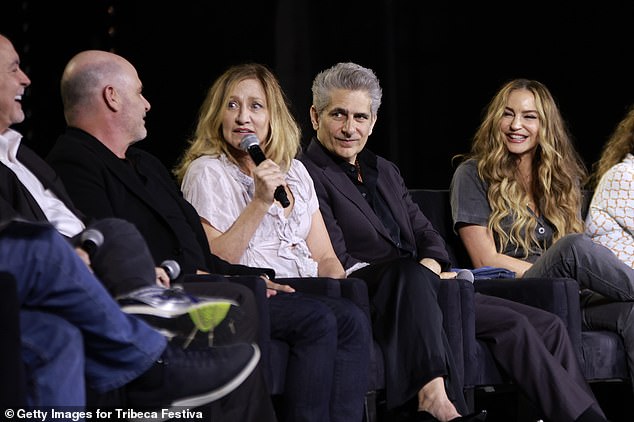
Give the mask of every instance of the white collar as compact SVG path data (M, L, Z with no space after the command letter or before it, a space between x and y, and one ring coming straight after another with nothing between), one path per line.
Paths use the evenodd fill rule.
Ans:
M17 162L17 153L21 142L22 136L20 133L12 129L7 129L4 133L0 134L0 161L7 162Z

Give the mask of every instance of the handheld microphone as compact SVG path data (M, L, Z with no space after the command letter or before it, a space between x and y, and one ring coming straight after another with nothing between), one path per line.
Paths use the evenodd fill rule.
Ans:
M467 269L462 269L457 272L456 279L461 279L466 280L472 283L474 282L474 276L473 272Z
M90 257L92 257L99 247L103 244L104 240L104 236L99 230L95 229L86 229L81 233L80 240L79 244L81 248L87 252Z
M174 280L178 278L180 274L181 270L180 265L174 260L164 260L160 265L160 267L164 269L168 276L170 280Z
M240 148L249 153L249 154L257 166L266 159L265 155L259 145L259 140L255 134L248 134L241 139ZM276 189L274 193L274 198L285 208L290 205L284 186L280 185Z

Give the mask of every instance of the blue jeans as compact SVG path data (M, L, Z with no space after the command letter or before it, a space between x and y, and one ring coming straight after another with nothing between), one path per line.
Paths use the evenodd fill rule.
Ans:
M83 405L84 381L97 392L105 392L122 386L145 372L159 358L166 346L166 339L139 318L121 312L118 305L80 259L67 241L51 226L38 224L12 222L0 232L0 271L10 272L17 280L18 298L29 326L21 324L24 346L30 351L23 356L28 376L37 376L37 383L33 384L34 390L27 393L36 404L51 406L74 404ZM83 346L84 370L80 377L77 370L67 370L81 360L81 350L70 346L76 353L69 352L62 357L51 355L49 348L60 345L55 333L63 333L71 342L76 343L79 332ZM45 312L56 316L46 319L41 318L31 311ZM62 374L67 391L59 387L60 377L54 374ZM50 325L57 325L54 331L50 329Z
M26 403L30 406L84 406L86 402L84 375L84 368L85 362L82 336L80 331L66 320L50 313L31 310L20 310L21 342L21 351L23 359L27 364L29 392ZM55 379L55 383L50 382Z
M291 350L287 368L284 392L285 406L283 420L302 422L312 421L327 422L343 421L350 422L362 420L364 396L368 385L370 328L368 319L359 307L345 299L334 298L297 293L279 294L269 299L271 323L271 337L288 342ZM278 279L281 284L285 279Z
M524 275L524 277L545 278L560 277L573 278L583 287L599 293L608 298L618 301L634 301L634 270L625 264L609 249L592 241L588 236L581 234L572 234L564 237L558 241L543 254Z

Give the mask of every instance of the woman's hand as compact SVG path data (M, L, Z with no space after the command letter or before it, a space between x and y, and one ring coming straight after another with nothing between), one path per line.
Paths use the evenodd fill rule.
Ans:
M257 200L269 205L274 202L274 192L279 185L285 186L285 176L278 165L270 159L267 159L257 166L253 171L253 176L255 188L253 201Z
M295 289L288 285L276 283L268 278L267 276L263 275L260 277L265 280L266 284L267 290L266 289L267 298L271 297L277 294L278 291L289 293L295 292Z

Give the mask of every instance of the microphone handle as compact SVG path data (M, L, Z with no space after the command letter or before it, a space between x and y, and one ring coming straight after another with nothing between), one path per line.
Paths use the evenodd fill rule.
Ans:
M290 202L287 196L284 186L280 185L276 189L274 193L274 198L281 204L283 208L287 208L290 204Z
M255 145L250 146L247 150L252 159L256 165L256 166L266 160L266 158L262 150L259 146L258 144L253 144Z

